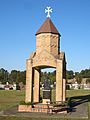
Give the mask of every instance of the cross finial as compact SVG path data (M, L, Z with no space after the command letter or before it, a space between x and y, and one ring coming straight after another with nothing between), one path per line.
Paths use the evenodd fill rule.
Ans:
M48 9L45 9L45 13L47 13L47 17L51 18L50 17L50 13L52 13L52 8L50 7L45 7Z

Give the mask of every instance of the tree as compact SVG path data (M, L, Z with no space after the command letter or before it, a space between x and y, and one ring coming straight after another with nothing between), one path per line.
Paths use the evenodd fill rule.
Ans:
M23 82L21 83L25 84L26 82L26 71L21 71L23 72L17 71L17 83Z
M86 84L90 84L90 78L87 78L86 80Z
M81 70L80 75L84 78L90 78L90 69L84 69L86 70Z
M81 84L82 80L82 77L79 75L75 76L75 77L78 84Z
M52 71L54 72L48 73L49 80L50 79L51 80L51 84L53 84L56 80L56 71Z
M21 82L23 82L24 85L26 82L26 71L24 71L20 72L22 71L12 70L9 76L9 81L10 83L14 83L14 82L18 84Z
M71 69L70 71L66 71L66 78L69 79L73 79L74 77L74 73Z
M4 73L5 71L2 67L0 70L0 81L3 82L4 80Z
M9 79L9 72L6 70L2 68L0 70L0 83L1 81L4 85Z
M17 74L17 70L12 70L9 76L9 82L11 83L15 83L13 82L17 83L17 76L18 78Z
M21 73L20 71L20 78L22 79L19 81L24 83L22 84L26 84L26 71L22 71Z
M47 72L41 72L41 82L44 83L44 81L47 77Z
M47 72L49 73L45 72L42 72L41 75L41 82L44 83L44 80L49 79L50 79L52 85L56 80L56 71L52 71L54 72Z

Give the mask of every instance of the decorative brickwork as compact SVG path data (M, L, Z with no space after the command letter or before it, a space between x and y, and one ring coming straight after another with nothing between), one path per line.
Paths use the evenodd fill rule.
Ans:
M62 52L60 52L60 35L56 28L50 19L47 19L41 27L36 34L36 52L32 53L26 63L27 64L26 73L26 93L25 102L35 102L39 103L40 93L40 76L41 72L40 72L42 68L56 68L56 101L65 101L66 95L66 81L65 83L66 75L66 67L65 54ZM33 108L32 111L37 112L39 111ZM43 102L47 104L47 102L45 99ZM44 108L43 111L46 111ZM30 109L31 111L31 108L27 108Z
M56 113L58 114L63 113L67 113L67 107L65 107L62 111L62 107L60 108L56 108L55 106L55 108L51 105L42 104L40 105L41 104L37 104L32 107L31 105L19 105L18 110L20 112L33 112L38 113L36 112L43 113L50 113L48 114L52 113L50 114ZM58 111L59 112L57 112L57 111Z

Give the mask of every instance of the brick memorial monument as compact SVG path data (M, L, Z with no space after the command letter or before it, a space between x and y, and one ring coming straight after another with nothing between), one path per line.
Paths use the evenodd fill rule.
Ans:
M51 93L50 80L48 78L44 80L44 84L43 97L43 104L50 103L51 99Z
M26 62L26 86L25 101L26 103L31 102L36 103L39 104L40 102L40 79L41 69L44 68L56 68L56 101L60 101L62 102L66 100L66 66L65 53L60 51L60 39L61 35L60 34L54 25L52 21L49 17L50 13L49 14L50 10L51 10L49 6L48 8L47 6L48 10L44 12L48 12L48 17L37 32L36 33L36 51L31 54L29 58ZM43 97L42 108L44 103L46 105L48 100L50 103L50 95L51 95L49 91L46 86L46 90L43 91L43 94L47 94L47 90L49 94L47 98L44 98L47 96L43 95L44 99ZM24 111L37 112L34 110L27 110L19 107L19 111ZM34 108L37 105L35 104Z

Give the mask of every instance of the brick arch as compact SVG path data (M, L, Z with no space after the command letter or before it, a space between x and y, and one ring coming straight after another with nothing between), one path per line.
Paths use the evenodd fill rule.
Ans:
M64 63L63 65L64 61L60 59L57 59L56 62L56 66L52 66L51 64L47 65L49 64L35 64L34 66L32 58L31 60L29 60L31 59L27 60L27 64L26 77L26 98L25 96L26 100L24 101L28 102L32 102L31 101L35 102L39 102L40 94L40 71L41 73L40 69L46 67L52 67L56 68L56 101L65 101L65 80L63 75ZM33 88L33 80L34 82L34 91Z

